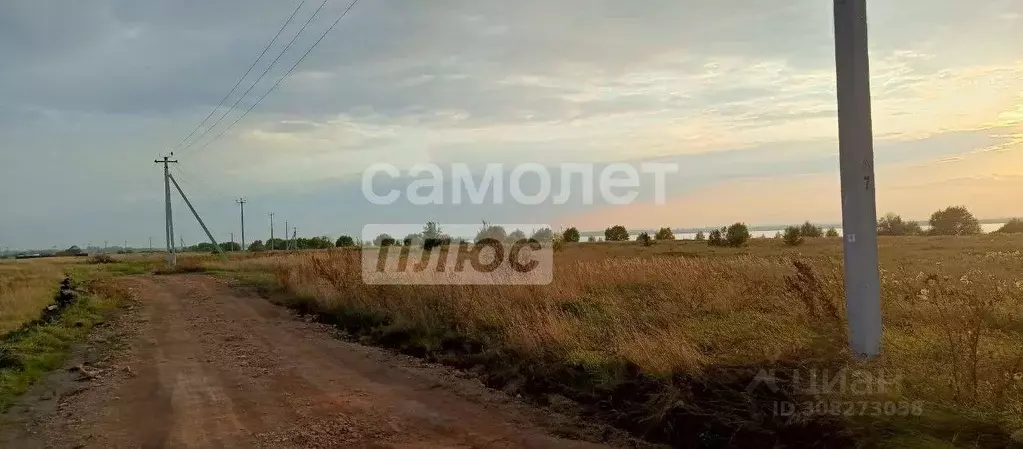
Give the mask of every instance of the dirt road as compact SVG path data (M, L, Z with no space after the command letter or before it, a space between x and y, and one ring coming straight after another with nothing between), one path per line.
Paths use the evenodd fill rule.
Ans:
M563 434L571 424L535 410L440 367L432 367L407 358L339 340L328 327L299 320L289 312L262 299L239 293L219 280L205 276L139 277L128 280L139 297L136 306L116 323L124 346L85 374L97 376L78 387L55 395L52 410L41 407L20 422L6 425L20 428L19 435L0 440L0 446L22 448L43 447L66 448L471 448L595 448L604 446L552 437L551 433Z

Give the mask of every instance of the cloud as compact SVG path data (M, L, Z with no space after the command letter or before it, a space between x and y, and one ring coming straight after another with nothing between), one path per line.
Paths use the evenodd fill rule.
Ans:
M675 157L693 164L690 187L745 176L794 176L834 166L837 135L831 5L824 1L799 0L778 5L753 1L715 2L652 0L641 5L604 0L528 1L511 4L494 0L441 0L430 2L361 2L282 86L227 134L203 150L178 151L183 167L217 201L243 195L266 195L266 201L297 203L292 215L334 221L338 216L317 209L322 192L338 192L372 162L506 162L612 161ZM0 201L0 241L47 242L56 227L32 226L67 209L125 223L121 230L101 225L103 219L83 220L81 238L112 232L129 234L159 211L160 181L151 159L172 147L206 116L262 49L298 3L263 0L148 2L113 0L55 6L29 0L0 3L0 99L0 188L20 194ZM1014 0L970 2L911 0L871 4L871 44L878 161L913 163L981 149L1011 148L1010 142L981 136L991 127L1003 135L1017 135L1022 98L1005 93L1023 91L1018 19L1019 7ZM331 1L294 47L306 49L348 4ZM262 94L301 54L290 51L252 92ZM275 54L319 4L307 2L269 54ZM420 211L390 211L379 219L412 216Z

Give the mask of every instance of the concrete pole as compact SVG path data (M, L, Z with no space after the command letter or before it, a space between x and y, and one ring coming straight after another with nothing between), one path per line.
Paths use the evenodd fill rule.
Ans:
M167 265L172 268L176 265L176 257L174 245L174 238L171 201L169 163L177 163L177 161L171 161L168 156L164 156L162 160L156 160L155 163L162 163L164 167L165 199L165 220L167 248Z
M875 184L872 129L866 0L834 0L837 88L844 251L845 288L846 296L849 342L852 353L869 358L880 354L882 328L876 223Z

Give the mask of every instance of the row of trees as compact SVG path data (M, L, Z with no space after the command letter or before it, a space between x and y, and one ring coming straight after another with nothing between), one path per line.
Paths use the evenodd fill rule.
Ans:
M905 221L897 214L889 213L878 219L877 230L879 235L890 236L933 235L974 235L982 233L979 221L963 206L952 206L933 213L928 221L930 228L926 233L918 222ZM475 241L491 239L503 242L512 243L529 238L542 242L552 242L558 237L564 242L580 242L581 234L577 227L570 227L557 236L550 228L537 229L530 236L518 229L508 232L504 227L485 223L475 236ZM298 238L288 240L272 239L265 242L258 240L249 245L249 251L262 251L268 249L323 249L331 247L355 247L364 244L350 236L344 235L332 242L329 237ZM428 249L460 240L443 233L438 223L429 221L419 233L410 234L401 239L385 234L378 235L371 244L378 246L423 246ZM744 246L751 237L748 226L742 222L708 232L700 231L695 234L695 241L705 241L712 246ZM807 221L801 225L788 227L774 236L789 245L799 245L809 238L832 238L840 236L834 227L826 230ZM662 227L651 236L647 231L639 235L638 240L649 246L656 241L676 240L672 228ZM604 230L605 241L629 241L630 232L623 225L614 225ZM1023 233L1023 220L1012 219L996 232L1005 233ZM220 244L223 251L239 251L242 247L233 241ZM189 249L196 251L213 251L213 244L201 243ZM592 235L589 240L596 241Z

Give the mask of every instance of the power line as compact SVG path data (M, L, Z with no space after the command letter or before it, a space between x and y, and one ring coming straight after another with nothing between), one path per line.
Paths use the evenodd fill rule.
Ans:
M173 148L178 149L187 141L203 126L237 89L244 80L272 46L291 22L297 13L304 4L306 0L302 0L272 39L264 48L260 54L256 59L239 79L229 92L222 98L218 104L187 136Z
M276 64L280 59L293 45L298 38L315 18L329 0L324 0L320 5L276 57L263 71L247 90L231 105L229 109L222 114L215 123L208 128L196 139L185 148L186 150L200 141L213 129L222 122L222 120L234 110L240 103L255 87ZM221 133L212 140L207 142L202 148L204 148L224 134ZM227 129L234 125L232 123Z
M353 0L352 2L332 24L302 56L295 63L278 81L260 97L248 109L226 128L219 133L218 135L201 147L197 151L201 151L217 140L225 134L246 116L256 107L288 77L298 66L320 43L353 8L361 0Z

